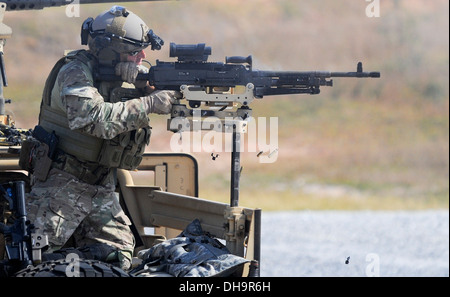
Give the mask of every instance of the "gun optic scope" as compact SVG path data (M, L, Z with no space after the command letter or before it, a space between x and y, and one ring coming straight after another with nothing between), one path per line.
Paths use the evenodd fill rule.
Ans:
M179 62L206 62L210 54L211 56L211 47L207 46L203 43L195 44L186 44L178 45L180 44L170 43L170 57L177 57Z

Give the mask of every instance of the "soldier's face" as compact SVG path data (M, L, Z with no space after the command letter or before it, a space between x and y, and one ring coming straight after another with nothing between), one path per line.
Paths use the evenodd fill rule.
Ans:
M142 50L138 52L128 53L122 54L121 60L124 62L133 62L137 64L138 65L142 64L142 60L145 59L146 55L144 51Z

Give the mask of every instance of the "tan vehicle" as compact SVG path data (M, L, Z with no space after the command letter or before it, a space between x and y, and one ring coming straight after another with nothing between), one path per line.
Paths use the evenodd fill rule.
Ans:
M219 239L223 240L228 250L232 253L250 260L259 259L260 229L260 221L261 211L238 206L232 207L226 204L198 198L197 162L192 156L185 154L146 154L138 170L142 172L148 173L148 185L135 185L132 174L128 171L120 170L118 174L119 190L121 196L121 200L128 212L142 245L136 248L140 250L146 249L168 238L176 237L190 223L195 219L199 220L204 231ZM0 153L0 184L21 180L26 181L30 180L27 173L20 170L18 163L17 146L11 147L2 146ZM41 241L37 239L39 235L33 235L33 241L31 246L33 253L40 248ZM4 238L0 238L0 254L6 258ZM40 271L32 266L25 270L36 274ZM247 267L240 275L247 276L249 272ZM49 270L47 266L41 264L40 269ZM40 260L39 252L37 257L31 261ZM7 213L7 208L3 205L3 212Z

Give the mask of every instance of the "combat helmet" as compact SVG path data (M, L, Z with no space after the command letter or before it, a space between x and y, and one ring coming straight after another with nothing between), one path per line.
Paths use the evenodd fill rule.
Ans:
M164 43L162 39L153 33L141 18L124 7L115 5L110 9L100 14L94 19L91 17L84 21L81 30L81 41L82 45L88 45L90 50L99 60L100 64L113 65L120 60L120 53L131 53L138 52L150 46L152 50L159 50Z

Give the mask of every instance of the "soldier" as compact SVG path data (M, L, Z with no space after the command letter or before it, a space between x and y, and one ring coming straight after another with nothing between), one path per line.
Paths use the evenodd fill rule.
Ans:
M137 74L148 70L140 64L145 57L144 49L151 45L153 49L159 49L163 42L146 25L137 15L123 7L115 6L93 19L89 17L82 26L82 44L87 44L90 49L71 52L58 62L51 72L45 85L38 124L47 132L56 134L59 140L56 152L47 166L35 166L31 192L27 199L29 217L39 231L49 236L50 252L69 246L78 248L82 255L118 264L126 270L130 267L135 241L129 226L131 222L122 209L115 189L116 169L120 168L129 170L138 167L150 138L149 113L168 114L175 99L181 99L181 93L173 91L154 91L147 84L136 81ZM115 73L124 81L116 82L96 81L96 70L104 66L115 67ZM126 101L122 98L135 98ZM47 167L49 172L42 172Z

